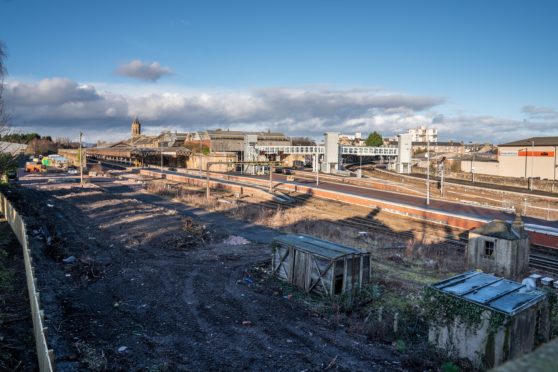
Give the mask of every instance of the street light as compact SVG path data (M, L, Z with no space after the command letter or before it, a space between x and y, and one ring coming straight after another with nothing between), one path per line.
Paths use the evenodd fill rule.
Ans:
M532 148L531 155L531 181L529 184L529 190L532 191L533 189L533 180L534 174L533 176L534 168L534 140L532 140L531 147Z
M83 162L82 143L82 138L83 134L84 133L80 132L79 143L79 153L80 171L80 185L83 186Z
M319 156L319 154L316 154L316 162L317 166L316 171L316 186L319 186L319 174L321 166L321 162Z
M163 143L160 143L159 145L160 149L161 161L160 169L162 175L163 172Z
M430 156L429 152L430 150L429 141L427 141L427 151L426 155L427 161L427 193L426 198L427 196L426 203L428 206L430 202Z
M474 161L475 155L474 146L472 142L473 141L470 141L470 145L471 145L470 149L472 157L471 158L471 166L472 183L476 182L475 181L475 177L474 172L475 169L474 164L475 159Z

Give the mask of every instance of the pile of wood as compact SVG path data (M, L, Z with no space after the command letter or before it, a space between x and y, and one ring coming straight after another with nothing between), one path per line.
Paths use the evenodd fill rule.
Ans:
M183 229L180 233L173 236L166 241L167 245L180 249L186 249L193 248L197 246L204 245L210 241L210 233L205 225L201 225L195 222L190 218L186 218Z

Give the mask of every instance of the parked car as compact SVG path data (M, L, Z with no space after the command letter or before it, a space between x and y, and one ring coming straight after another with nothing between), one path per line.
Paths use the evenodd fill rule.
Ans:
M68 170L68 174L70 174L75 175L79 173L77 169L75 168L69 168Z

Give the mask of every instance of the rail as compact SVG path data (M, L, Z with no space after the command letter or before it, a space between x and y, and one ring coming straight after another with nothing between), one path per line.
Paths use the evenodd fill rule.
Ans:
M47 328L44 325L44 314L40 307L40 294L36 287L36 281L29 244L26 226L21 216L3 194L0 193L0 211L4 216L15 234L23 249L24 262L28 292L29 296L35 342L39 368L41 372L49 372L54 370L54 354L53 350L48 348L46 337Z

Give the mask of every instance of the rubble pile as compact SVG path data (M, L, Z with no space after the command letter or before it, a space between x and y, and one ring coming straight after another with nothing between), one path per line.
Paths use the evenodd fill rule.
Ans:
M205 225L196 224L191 218L186 218L183 228L180 232L169 237L165 240L164 244L170 247L181 249L188 249L207 244L211 239L211 234Z

